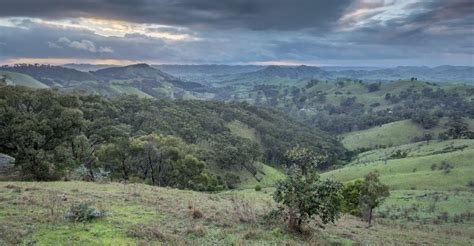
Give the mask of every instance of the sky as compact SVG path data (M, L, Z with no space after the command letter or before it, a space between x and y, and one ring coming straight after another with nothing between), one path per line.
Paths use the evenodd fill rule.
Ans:
M140 62L156 64L257 64L335 66L420 66L461 65L474 66L474 0L265 0L62 0L1 0L0 15L0 64L29 63L61 64L68 63L113 64L122 65Z

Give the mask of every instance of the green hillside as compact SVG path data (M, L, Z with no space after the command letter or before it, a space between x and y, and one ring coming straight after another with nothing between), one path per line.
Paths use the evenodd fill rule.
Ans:
M176 99L187 98L208 98L208 88L199 83L183 81L146 64L138 64L120 67L109 67L89 72L80 71L70 68L58 66L21 64L23 65L4 66L0 69L1 73L14 73L17 82L11 84L19 84L36 88L44 88L44 86L40 87L37 85L42 84L65 91L78 91L110 97L114 97L126 94L131 94L143 97L168 98ZM40 82L32 82L36 80Z
M376 127L360 131L354 131L341 136L341 141L345 147L351 150L362 148L368 148L370 149L382 146L388 147L411 143L415 138L419 138L428 133L432 135L434 139L438 139L438 134L447 130L446 124L448 120L445 118L440 120L436 127L429 129L425 129L418 124L413 122L412 120L406 120L389 123ZM466 119L463 120L469 125L469 130L474 131L474 119Z
M474 168L472 161L474 157L474 140L464 139L466 140L457 140L422 142L402 145L384 149L373 150L359 154L353 162L343 168L324 173L323 177L331 177L344 182L348 182L359 179L368 173L376 171L380 173L382 181L391 187L391 195L383 205L377 209L377 216L405 221L417 221L424 224L429 223L441 224L449 223L449 227L456 223L467 223L466 228L474 229L470 215L474 208L472 197L474 178ZM407 153L407 157L399 159L393 156L399 151Z
M471 163L474 158L474 140L450 140L439 143L435 142L428 144L411 144L390 149L383 149L375 150L368 153L359 154L360 158L349 164L343 168L325 173L324 176L331 176L345 182L359 178L372 171L376 171L380 172L382 180L388 184L394 189L411 189L452 190L471 190L468 184L474 176L474 168ZM399 159L391 158L389 153L395 153L395 149L404 151L408 153L408 157ZM446 173L442 167L444 162L451 165L450 171ZM433 170L433 165L436 165Z
M2 71L0 71L0 81L3 80L9 85L13 85L24 86L28 87L41 89L42 88L49 88L49 86L44 84L28 75L14 72Z

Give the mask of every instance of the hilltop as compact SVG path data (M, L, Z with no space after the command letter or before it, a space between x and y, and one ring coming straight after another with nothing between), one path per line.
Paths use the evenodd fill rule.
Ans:
M206 92L207 88L199 83L187 82L181 80L150 66L146 64L137 64L121 67L109 67L90 72L85 72L66 67L45 65L18 65L10 67L4 67L0 68L0 73L12 72L27 75L47 86L57 88L68 91L81 91L94 94L99 94L107 96L117 96L123 94L131 94L143 97L172 98L194 98L207 97ZM36 85L32 82L25 84L23 77L18 76L10 78L11 84L20 85Z

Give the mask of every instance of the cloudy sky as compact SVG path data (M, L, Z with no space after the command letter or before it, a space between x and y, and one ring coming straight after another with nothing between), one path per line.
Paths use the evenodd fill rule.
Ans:
M58 64L73 62L78 63L126 64L137 62L185 64L288 64L374 66L420 65L434 66L446 64L474 66L474 0L240 0L2 0L0 8L0 64L27 62Z

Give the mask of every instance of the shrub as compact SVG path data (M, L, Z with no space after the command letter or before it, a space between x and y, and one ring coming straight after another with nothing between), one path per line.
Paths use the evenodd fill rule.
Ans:
M442 171L446 174L450 173L451 169L455 168L454 167L453 165L445 161L443 161L440 166L439 169L440 170L444 170Z
M192 212L192 216L194 219L198 219L203 217L204 216L202 212L199 210L195 209L194 208Z
M169 238L161 232L157 227L154 227L142 225L138 225L133 227L126 232L127 236L137 238L142 238L150 240L154 240L165 241Z
M367 220L370 226L371 225L373 209L380 205L390 194L388 186L380 182L378 173L373 173L371 172L365 176L364 180L360 188L360 193L359 197L360 201L361 209L366 216L367 216Z
M100 211L97 209L92 207L87 203L78 203L80 204L76 204L72 205L65 215L65 218L71 221L78 222L83 222L90 221L94 219L103 217L106 215L104 211Z
M399 150L395 151L395 152L391 154L390 158L395 159L399 159L406 158L408 155L408 153L404 151L400 150Z
M255 191L261 191L262 189L263 188L259 185L256 185L255 187Z
M204 227L198 225L191 228L189 228L186 230L186 234L191 235L193 235L197 237L202 237L206 235L206 231Z
M355 216L361 216L360 204L360 200L359 198L361 187L364 181L360 180L356 180L355 182L347 183L349 184L345 185L342 191L342 194L344 198L342 205L342 212L351 214Z
M286 216L289 229L294 231L301 232L301 225L315 216L319 216L324 224L334 221L339 218L340 211L343 198L341 194L342 184L334 180L320 180L319 175L313 172L302 175L301 172L291 172L287 179L278 183L274 196L274 200L281 205L280 210L284 212Z
M229 189L233 189L237 188L237 187L240 182L240 177L234 174L230 173L229 173L225 175L224 178L226 184Z

